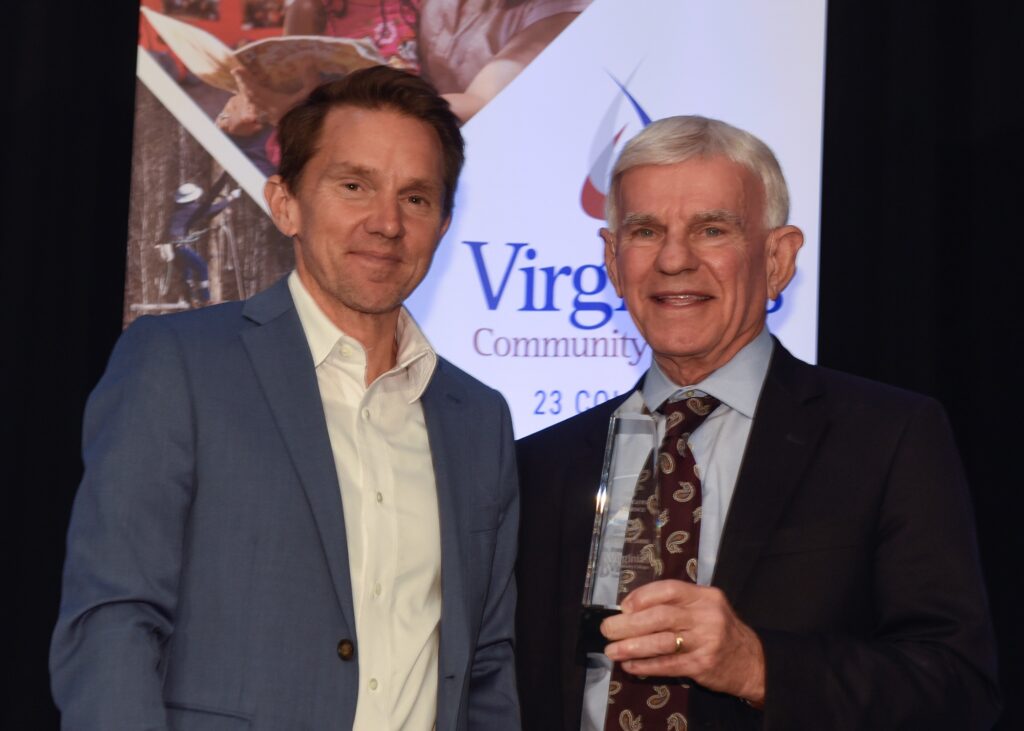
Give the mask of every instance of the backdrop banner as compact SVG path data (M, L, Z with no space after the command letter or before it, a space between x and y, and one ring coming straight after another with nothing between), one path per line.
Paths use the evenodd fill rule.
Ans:
M292 243L278 233L266 214L261 188L279 160L274 126L285 109L318 82L371 64L385 63L425 75L445 94L462 120L468 153L451 227L436 253L433 268L407 304L438 352L506 395L519 437L578 413L631 388L650 361L650 353L608 281L599 236L610 167L624 144L651 121L675 114L700 114L726 121L760 136L777 154L791 190L791 220L807 235L796 278L780 299L769 304L769 327L800 359L815 361L818 295L818 244L824 62L825 4L803 0L700 2L692 0L517 0L325 0L321 12L302 18L297 5L279 0L142 0L125 312L125 324L141 314L173 312L252 295L292 270ZM502 66L496 53L529 35L537 52L510 69L481 98L472 82Z

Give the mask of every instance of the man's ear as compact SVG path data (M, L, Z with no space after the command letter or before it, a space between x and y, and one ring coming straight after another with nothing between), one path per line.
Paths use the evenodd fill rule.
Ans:
M264 195L268 205L272 219L281 233L290 238L294 237L300 230L300 217L297 202L280 175L274 175L267 179L264 188Z
M604 242L604 254L606 271L618 297L622 297L622 293L619 284L619 275L617 265L617 243L615 234L605 227L600 229L599 234Z
M797 255L804 242L803 232L795 226L787 225L771 230L768 234L766 245L766 279L768 298L775 301L795 275Z

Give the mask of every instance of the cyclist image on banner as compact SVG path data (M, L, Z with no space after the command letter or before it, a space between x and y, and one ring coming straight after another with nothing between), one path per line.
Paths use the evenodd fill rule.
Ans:
M205 226L240 196L241 190L235 187L227 195L215 200L210 196L205 196L202 188L190 181L178 187L174 194L174 207L168 226L168 241L158 245L161 257L168 265L169 277L165 278L162 294L173 298L176 294L178 301L191 307L200 307L210 303L210 280L208 263L195 247L200 239L209 229Z

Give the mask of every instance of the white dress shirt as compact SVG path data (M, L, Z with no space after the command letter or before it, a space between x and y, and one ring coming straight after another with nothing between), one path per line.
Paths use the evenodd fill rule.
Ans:
M711 584L721 538L756 408L767 372L773 347L772 339L766 327L728 362L696 385L679 385L672 382L653 361L645 377L642 391L634 391L619 408L615 414L640 413L645 405L652 414L666 401L689 397L691 391L699 391L717 398L722 402L690 436L689 444L699 471L702 501L698 554L697 584L705 586ZM589 654L588 661L581 731L603 731L612 663L604 654ZM618 457L614 478L634 481L647 457L646 449L634 455ZM615 596L619 577L599 574L595 581L595 595ZM664 418L659 416L659 433L664 433Z
M441 603L439 518L434 473L420 398L437 366L437 356L407 311L402 308L397 329L397 364L366 387L366 355L361 344L338 329L314 301L294 271L287 281L313 357L341 492L355 612L359 687L353 731L429 731L435 724L437 709L438 662Z

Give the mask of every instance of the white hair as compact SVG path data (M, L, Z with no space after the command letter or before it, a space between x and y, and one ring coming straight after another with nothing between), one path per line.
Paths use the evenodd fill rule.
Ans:
M785 225L789 214L789 196L787 186L777 159L767 145L752 134L721 121L694 115L670 117L653 122L627 143L617 160L613 169L605 209L609 228L614 231L618 224L617 198L622 175L632 168L645 165L672 165L699 157L704 158L722 156L748 169L762 182L765 198L765 225L770 229Z

